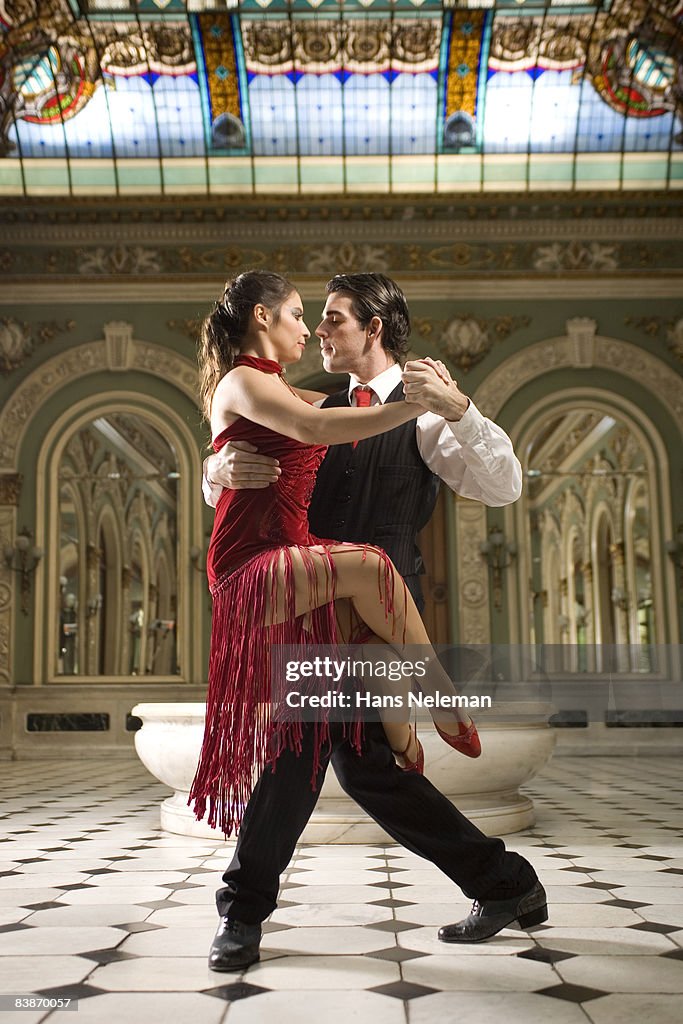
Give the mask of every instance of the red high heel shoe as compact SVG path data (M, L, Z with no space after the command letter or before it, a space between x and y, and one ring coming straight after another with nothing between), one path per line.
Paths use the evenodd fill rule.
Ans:
M438 733L447 744L466 756L473 758L479 757L481 753L481 742L474 722L470 719L470 724L467 728L462 722L457 723L459 731L457 735L450 735L446 733L434 722L435 727Z
M415 738L417 746L417 756L414 762L407 761L403 766L397 765L401 771L408 773L424 774L424 751L415 729ZM399 757L405 757L409 748L410 748L413 736L413 731L410 726L410 735L408 743L403 751L394 751L392 748L392 753Z

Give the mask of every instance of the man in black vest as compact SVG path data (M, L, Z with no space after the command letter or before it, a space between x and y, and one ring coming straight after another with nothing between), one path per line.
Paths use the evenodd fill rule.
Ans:
M408 363L403 374L399 362L409 346L410 323L406 299L397 284L380 274L339 275L327 284L328 296L318 334L325 370L350 374L350 387L323 401L324 406L414 400L430 411L417 419L374 438L330 448L320 469L308 515L312 533L329 538L377 544L387 551L419 605L423 604L419 578L424 569L415 538L434 511L440 478L458 493L497 506L517 500L521 490L521 470L506 433L482 415L451 379L445 367L431 360ZM445 942L483 941L512 923L528 928L547 919L545 893L531 865L520 855L506 851L502 840L484 836L424 776L399 770L380 721L366 723L362 757L355 755L338 724L331 750L323 761L316 790L311 790L312 735L306 730L300 756L284 750L274 770L265 769L246 808L234 856L216 896L220 922L209 956L209 967L221 971L241 970L258 959L262 923L276 907L280 875L289 863L297 841L313 812L329 760L344 790L399 843L435 864L474 901L472 912L465 920L442 928L438 936ZM205 461L204 493L208 504L215 504L222 487L268 487L280 473L275 463L245 446L228 445Z

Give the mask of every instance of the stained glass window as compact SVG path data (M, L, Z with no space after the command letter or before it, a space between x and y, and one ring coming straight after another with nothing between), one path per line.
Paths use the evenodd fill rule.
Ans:
M427 157L447 170L450 158L493 161L504 156L528 161L520 176L529 181L532 161L545 155L567 156L568 175L576 172L571 157L585 152L615 159L629 153L660 153L668 159L665 184L683 173L683 76L680 65L683 1L577 0L571 2L475 0L448 7L436 0L292 0L196 0L0 0L0 187L11 191L18 178L12 163L49 157L59 159L226 160L249 157L253 182L262 158L289 158L307 168L332 159ZM424 183L439 176L426 169Z

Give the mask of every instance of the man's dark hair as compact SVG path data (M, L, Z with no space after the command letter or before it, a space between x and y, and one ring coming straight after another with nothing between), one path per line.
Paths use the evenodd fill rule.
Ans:
M368 326L373 317L379 317L383 323L382 345L398 362L407 354L410 334L410 318L406 298L396 283L388 277L379 273L336 274L326 285L327 294L340 293L351 298L353 313L363 329Z

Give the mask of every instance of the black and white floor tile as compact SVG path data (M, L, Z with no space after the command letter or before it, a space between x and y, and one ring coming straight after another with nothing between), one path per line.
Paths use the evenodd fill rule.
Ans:
M206 956L216 923L214 892L231 851L228 845L165 834L158 827L159 803L168 793L134 760L103 766L90 762L25 762L2 765L0 832L0 994L66 995L78 1000L78 1024L168 1024L239 1024L323 1022L327 1024L424 1024L468 1019L480 1024L636 1024L679 1024L683 997L683 778L674 758L557 758L528 791L536 801L537 827L507 839L508 846L530 857L548 891L551 915L547 925L528 933L508 929L487 944L449 947L436 940L437 927L467 914L469 902L432 866L397 846L300 847L283 881L280 906L266 925L261 962L242 975L217 974L208 970ZM65 1010L2 1010L0 1024L55 1022Z

